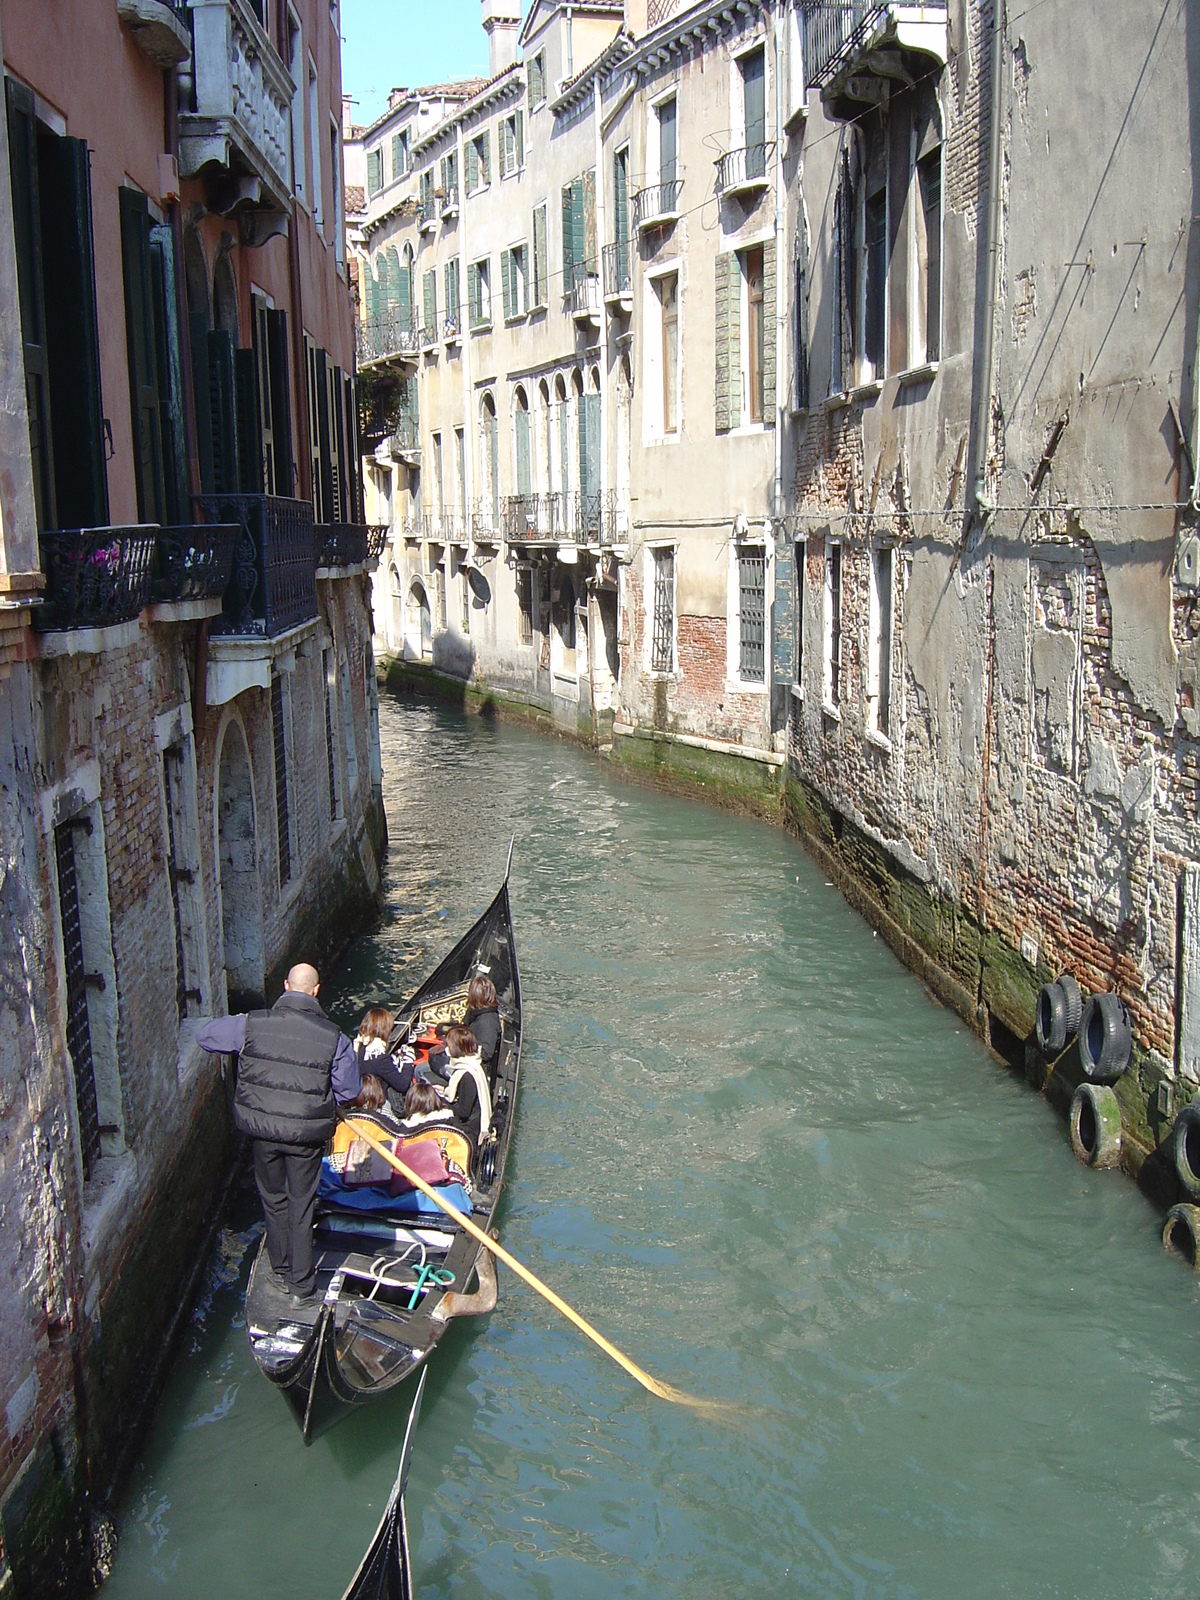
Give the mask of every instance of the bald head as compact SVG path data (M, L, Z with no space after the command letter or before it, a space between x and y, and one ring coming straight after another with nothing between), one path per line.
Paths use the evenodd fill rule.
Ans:
M319 976L315 967L307 963L298 963L291 968L285 980L284 989L291 992L299 992L315 997L319 989Z

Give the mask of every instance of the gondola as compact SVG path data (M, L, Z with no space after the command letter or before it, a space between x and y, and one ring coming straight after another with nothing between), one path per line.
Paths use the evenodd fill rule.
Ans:
M405 1502L404 1498L408 1479L415 1436L428 1369L422 1371L410 1411L396 1480L372 1542L342 1600L410 1600L413 1593Z
M347 1409L395 1388L430 1356L455 1315L494 1304L495 1271L486 1250L442 1212L412 1214L416 1195L408 1194L388 1209L363 1210L325 1198L318 1199L315 1222L319 1304L312 1313L296 1312L270 1272L264 1239L252 1268L246 1296L247 1333L258 1368L284 1393L307 1442ZM467 1185L456 1192L477 1225L487 1231L499 1199L513 1130L522 1041L521 998L506 874L493 903L398 1012L392 1041L462 1018L471 976L486 972L496 987L502 1034L492 1081L492 1135L475 1150ZM474 1278L479 1283L475 1296L468 1295Z

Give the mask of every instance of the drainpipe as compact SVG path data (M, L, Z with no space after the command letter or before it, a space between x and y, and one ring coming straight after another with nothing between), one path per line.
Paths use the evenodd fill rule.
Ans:
M573 59L573 6L568 4L566 8L566 43L567 51L566 74L568 81L574 76Z
M978 410L976 420L976 466L974 497L977 510L986 521L995 509L995 500L987 491L987 462L990 443L994 378L994 326L998 293L1000 245L1003 101L1003 64L1005 25L1004 0L993 0L992 38L991 42L992 112L987 253L987 276Z
M463 122L460 118L456 132L457 165L461 189L458 232L459 242L459 306L464 432L463 463L463 490L465 501L462 511L467 521L467 540L468 562L474 566L475 551L472 509L474 502L474 452L476 440L473 412L472 344L469 325L468 244L468 208L466 204L465 134Z
M781 1L775 10L773 22L774 38L776 151L775 156L775 221L776 325L775 329L776 405L774 452L773 517L774 536L767 552L770 573L770 613L774 621L775 577L779 527L783 514L783 463L785 323L784 277L786 216L783 175L783 142L784 108L782 73L784 56L784 7ZM773 748L774 730L774 627L769 630L771 649L764 664L767 687L766 707L768 748Z

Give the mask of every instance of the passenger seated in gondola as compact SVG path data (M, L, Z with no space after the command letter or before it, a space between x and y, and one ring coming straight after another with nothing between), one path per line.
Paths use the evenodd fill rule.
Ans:
M397 1106L401 1106L413 1078L413 1065L411 1060L397 1060L389 1047L389 1039L394 1027L393 1014L384 1007L376 1006L368 1009L362 1018L354 1043L361 1073L369 1072L379 1078L391 1095L390 1111L395 1115Z
M353 1103L354 1108L366 1110L374 1113L381 1119L400 1131L400 1120L389 1103L385 1083L373 1073L364 1073L362 1077L362 1088L358 1097Z
M404 1104L404 1115L401 1122L402 1129L407 1136L423 1127L439 1123L447 1123L453 1120L453 1110L445 1103L435 1084L423 1078L416 1078L409 1087Z
M491 978L485 974L477 974L471 979L468 990L468 1004L462 1025L472 1031L477 1042L481 1059L490 1083L494 1082L497 1056L501 1039L501 1026L498 1010L497 992Z
M481 1057L477 1038L471 1028L459 1026L448 1029L445 1040L450 1068L448 1082L441 1094L443 1101L452 1108L455 1120L466 1129L477 1146L489 1131L491 1120L491 1098L488 1073Z

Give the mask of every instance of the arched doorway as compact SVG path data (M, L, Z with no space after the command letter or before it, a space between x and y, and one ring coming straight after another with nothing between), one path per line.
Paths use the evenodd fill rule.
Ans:
M414 579L409 591L407 608L406 655L419 659L432 655L432 613L427 593L423 584Z
M389 599L387 635L389 648L394 649L399 645L402 649L404 625L403 604L403 594L400 573L394 561L389 565Z
M261 1003L265 985L261 892L258 867L252 775L246 741L239 723L230 720L224 734L219 761L216 802L220 896L225 973L230 1013Z
M558 588L553 607L552 654L551 664L553 673L558 676L575 680L577 671L576 644L576 607L574 586L571 578L566 571L560 568L557 575Z

